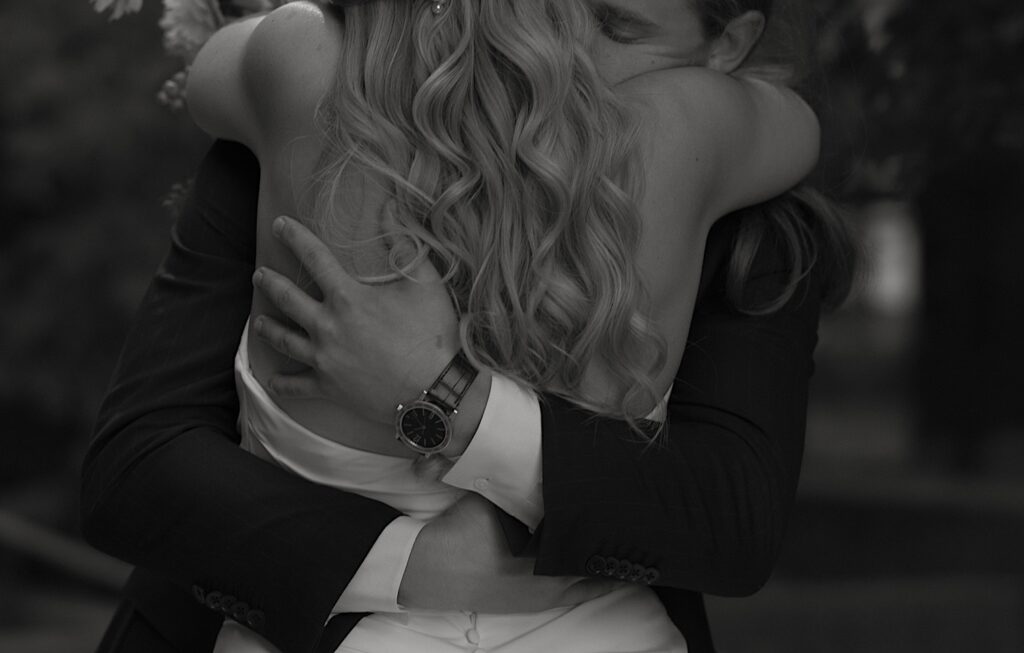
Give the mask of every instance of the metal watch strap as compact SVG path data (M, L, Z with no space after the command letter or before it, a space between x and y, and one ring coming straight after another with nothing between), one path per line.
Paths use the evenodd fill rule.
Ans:
M460 350L437 378L433 384L426 392L426 397L445 409L448 415L454 414L477 376L478 370L474 367Z

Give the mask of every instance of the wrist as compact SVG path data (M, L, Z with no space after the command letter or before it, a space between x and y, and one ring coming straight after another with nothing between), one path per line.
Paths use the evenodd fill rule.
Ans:
M467 393L453 421L453 433L451 442L442 455L450 458L459 457L464 453L472 441L479 428L490 395L492 376L488 371L480 371Z
M483 416L483 407L486 403L490 385L475 383L480 373L460 349L426 390L416 400L398 405L395 421L395 436L407 446L422 455L431 456L435 455L446 456L458 455L464 449ZM452 444L456 438L460 441L453 451ZM468 415L459 420L464 411Z

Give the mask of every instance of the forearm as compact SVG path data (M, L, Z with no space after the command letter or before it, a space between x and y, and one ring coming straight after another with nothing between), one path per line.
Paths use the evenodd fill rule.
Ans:
M234 597L265 614L264 635L285 651L311 650L340 594L379 534L399 514L385 505L308 482L262 461L239 448L235 424L239 413L232 364L250 307L255 238L255 195L259 171L253 158L238 146L219 142L203 164L190 202L173 231L171 250L141 305L98 420L97 435L87 454L82 477L83 533L92 544L149 570L192 593L192 586Z
M812 275L805 280L788 306L770 316L747 317L729 309L719 290L699 304L669 406L668 424L658 440L650 446L631 435L626 424L593 416L550 396L544 403L544 521L529 547L538 554L537 573L602 575L601 559L622 557L658 571L656 584L725 595L748 594L764 584L779 551L798 482L805 424L807 394L820 305L819 281ZM788 277L777 256L761 256L749 289L757 296L772 297Z
M451 443L443 453L447 458L456 458L462 456L473 440L480 427L491 392L492 376L488 371L484 370L479 372L460 405L457 414L453 420L453 434Z
M546 460L564 460L581 447L578 438L612 440L602 446L602 460L618 459L619 470L592 460L575 470L560 468L557 475L546 467L546 514L535 541L538 574L604 575L613 571L594 566L597 559L619 558L657 571L651 583L722 595L747 595L761 588L772 568L783 537L797 477L793 463L782 459L776 449L743 420L696 408L688 421L672 416L672 434L685 435L685 443L655 445L645 454L620 437L617 424L594 423L590 430L545 446ZM555 418L548 425L563 432L573 429ZM585 500L570 498L585 483L588 487Z

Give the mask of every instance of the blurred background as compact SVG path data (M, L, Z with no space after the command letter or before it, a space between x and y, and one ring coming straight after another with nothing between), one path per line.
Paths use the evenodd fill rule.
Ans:
M1024 240L1024 5L1017 0L938 2L931 0L814 0L823 77L822 110L826 146L820 174L826 189L846 205L867 253L860 289L842 310L823 319L812 393L803 479L786 549L772 581L753 599L710 599L711 621L722 653L749 651L1023 651L1024 645L1024 260L1018 253ZM0 5L0 59L0 170L3 228L0 232L0 433L0 652L92 652L109 618L127 568L81 545L77 526L78 470L96 414L132 313L167 246L172 215L162 204L173 186L189 177L209 143L187 118L159 106L154 95L180 65L161 51L158 3L113 26L79 1L38 0Z

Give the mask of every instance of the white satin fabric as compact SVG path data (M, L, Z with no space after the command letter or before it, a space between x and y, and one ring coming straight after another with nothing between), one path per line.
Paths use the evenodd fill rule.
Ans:
M345 639L336 653L686 653L686 643L650 587L631 585L577 606L527 614L499 615L459 612L409 611L401 613L374 613L362 619ZM243 448L304 478L382 501L416 519L431 520L457 501L465 491L415 475L411 460L375 454L347 447L322 437L301 426L281 410L253 376L247 359L247 331L235 359L235 372L241 408L239 422ZM266 653L275 649L261 637L228 620L220 633L214 653Z

